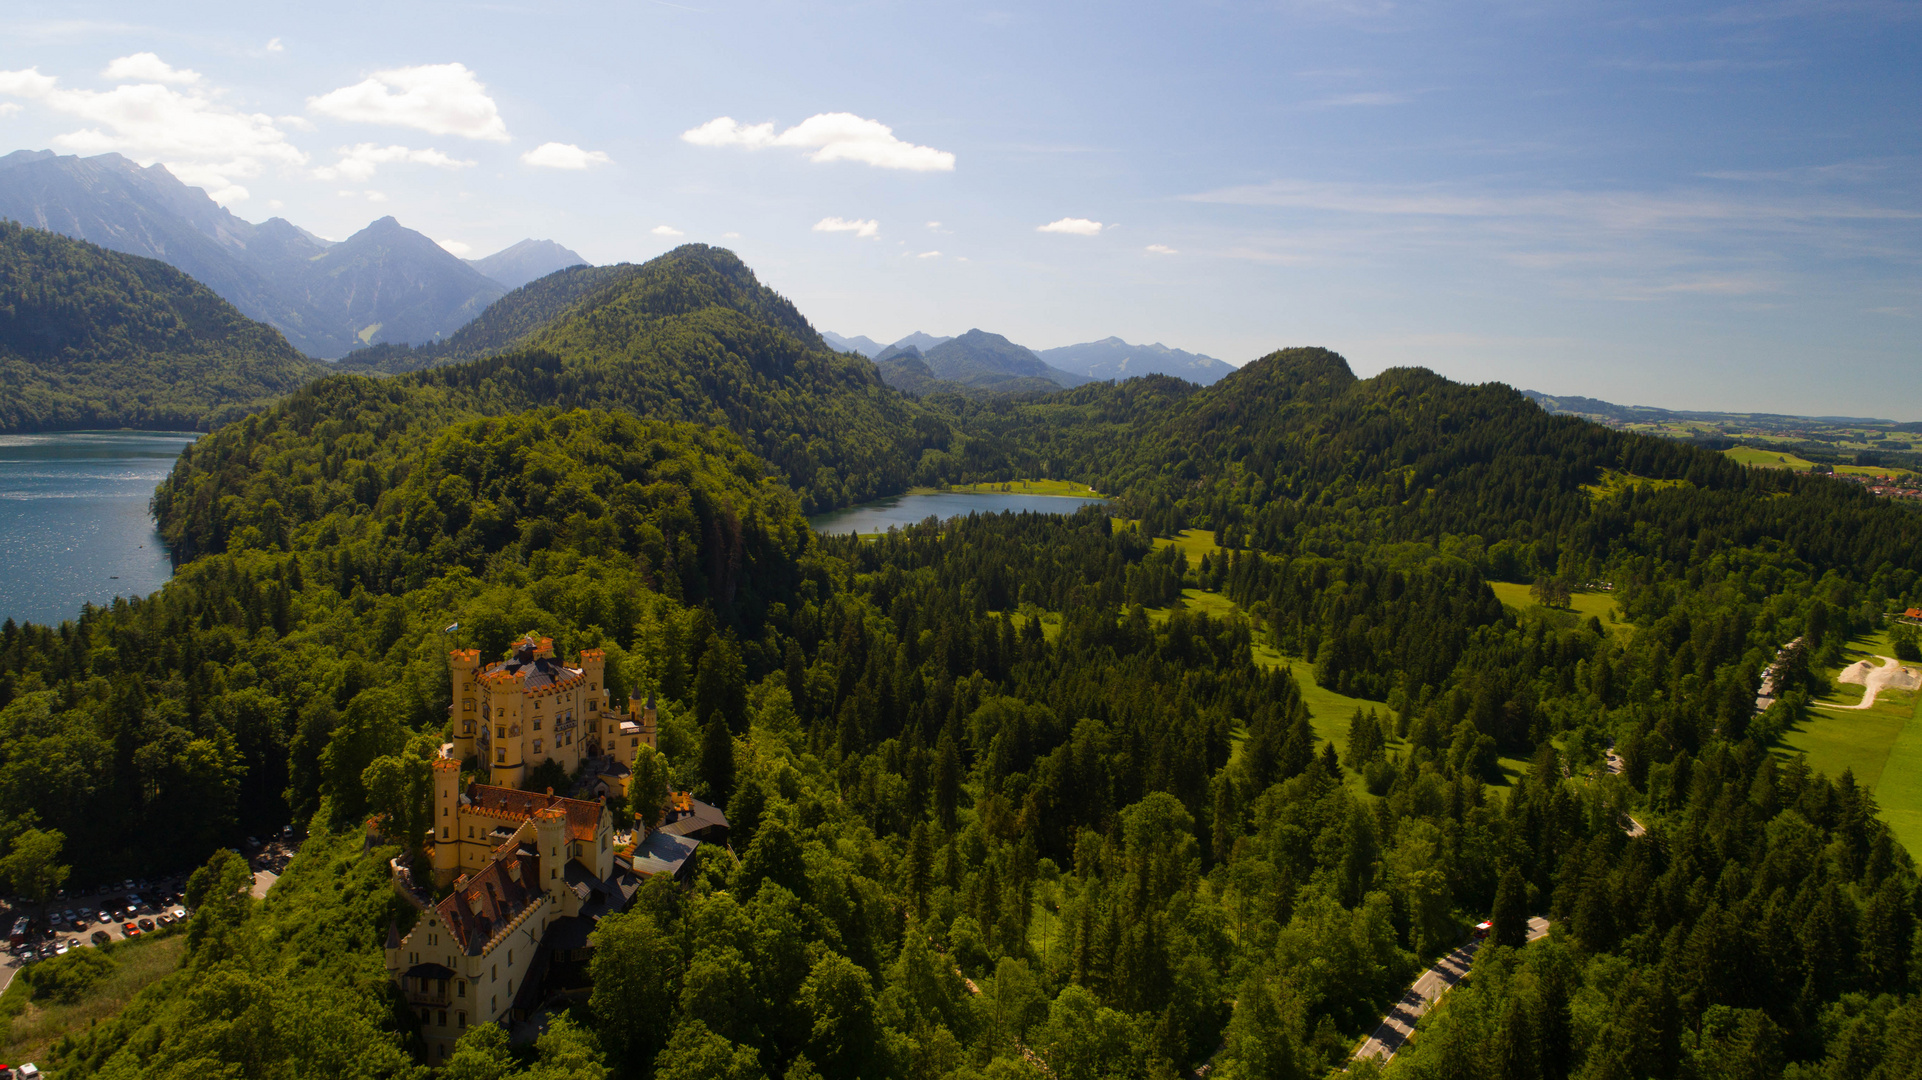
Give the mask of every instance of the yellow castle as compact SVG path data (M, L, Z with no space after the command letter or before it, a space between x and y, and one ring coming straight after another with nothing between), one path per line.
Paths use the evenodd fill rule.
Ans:
M591 759L608 758L622 795L639 745L657 746L657 719L653 700L629 699L626 713L614 712L604 682L605 653L599 649L581 649L577 667L568 667L555 656L552 639L528 635L517 642L507 659L482 666L478 649L450 651L452 757L457 761L472 757L491 783L511 788L524 782L529 770L551 759L572 774Z
M502 1020L520 1003L525 1010L551 955L583 948L596 917L623 908L635 885L632 869L617 866L611 815L603 804L482 784L459 785L460 763L448 757L433 761L435 832L430 858L438 885L454 884L451 894L431 906L421 899L421 917L404 937L391 928L386 945L386 966L419 1019L431 1062L443 1062L462 1033L471 1025Z

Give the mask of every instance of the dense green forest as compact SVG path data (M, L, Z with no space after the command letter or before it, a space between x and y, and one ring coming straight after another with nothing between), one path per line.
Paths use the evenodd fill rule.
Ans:
M616 285L527 350L385 380L327 379L202 440L156 496L162 529L184 562L166 589L60 627L0 627L0 843L30 853L57 839L79 882L196 862L234 836L296 820L312 837L265 902L246 897L245 868L219 855L196 873L187 965L57 1051L61 1077L417 1075L413 1022L379 969L387 920L412 917L384 880L392 847L363 851L361 821L381 813L401 836L425 814L427 760L446 735L446 648L499 652L526 630L606 650L609 691L658 694L669 779L727 807L731 846L703 846L687 887L656 881L596 932L591 993L523 1047L490 1026L466 1035L446 1072L459 1078L1168 1077L1206 1061L1225 1078L1309 1078L1339 1067L1416 974L1494 910L1499 938L1388 1073L1421 1077L1916 1077L1918 902L1914 865L1853 776L1822 777L1777 749L1845 641L1922 597L1922 515L1850 489L1732 465L1706 451L1548 416L1508 387L1460 385L1412 368L1361 381L1323 350L1278 352L1206 389L1155 377L1028 400L902 399L807 340L806 325L719 252L685 248ZM1072 476L1118 494L1118 514L987 516L920 525L865 540L814 536L802 511L918 477ZM1489 582L1612 583L1620 620L1501 605ZM1507 938L1517 911L1550 917L1550 938L1524 947ZM1372 704L1336 718L1310 711L1312 685ZM1222 544L1196 561L1159 539L1194 526ZM1762 673L1795 638L1769 710L1753 708Z
M336 507L371 506L402 482L418 449L455 419L510 413L548 405L622 410L652 418L688 421L731 430L795 490L808 512L904 491L909 485L958 478L953 431L942 418L885 387L867 360L830 351L790 303L759 284L735 255L690 244L636 269L631 267L513 350L490 358L383 379L344 375L309 385L243 424L231 425L196 447L159 494L163 532L179 558L223 551L229 536L269 502L301 519L319 518Z
M0 221L0 432L130 427L154 430L207 430L282 395L324 372L325 366L304 358L274 328L248 319L194 279L162 262L124 254L12 222Z

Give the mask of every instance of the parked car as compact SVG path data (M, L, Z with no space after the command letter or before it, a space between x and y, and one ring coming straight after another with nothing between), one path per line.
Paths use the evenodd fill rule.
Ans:
M123 937L131 938L139 936L142 932L136 923L132 921L127 921L122 926Z
M95 921L99 923L110 923L112 919L111 915L106 910L102 910L95 913Z
M140 918L137 923L141 930L145 932L153 932L157 927L151 918Z
M111 941L111 936L107 930L95 930L91 936L91 939L95 945L103 946Z

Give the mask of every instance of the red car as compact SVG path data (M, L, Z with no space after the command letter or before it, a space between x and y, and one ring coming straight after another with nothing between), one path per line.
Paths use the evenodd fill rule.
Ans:
M124 937L129 938L133 938L139 936L142 932L136 923L132 921L128 921L123 924L122 928Z

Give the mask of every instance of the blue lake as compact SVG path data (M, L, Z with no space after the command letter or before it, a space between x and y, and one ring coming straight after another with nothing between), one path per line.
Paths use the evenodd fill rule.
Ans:
M916 524L931 516L943 520L972 513L1026 512L1072 514L1083 506L1106 504L1105 499L1006 493L929 493L898 496L815 515L808 520L816 532L833 535L885 532L888 528Z
M170 471L181 450L198 438L194 433L120 432L0 435L0 617L51 625L77 616L83 603L105 604L117 596L142 596L157 590L171 575L171 565L148 507L155 487Z

